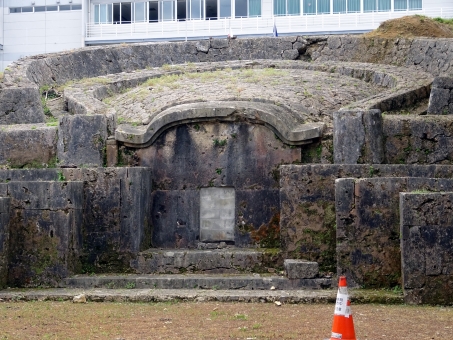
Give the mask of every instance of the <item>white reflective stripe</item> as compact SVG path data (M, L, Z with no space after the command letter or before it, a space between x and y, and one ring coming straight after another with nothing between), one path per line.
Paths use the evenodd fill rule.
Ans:
M350 307L348 306L348 302L349 298L348 294L344 294L338 293L337 296L334 314L336 315L340 315L344 316L349 317L350 313Z
M342 339L342 334L332 332L331 338L340 339Z

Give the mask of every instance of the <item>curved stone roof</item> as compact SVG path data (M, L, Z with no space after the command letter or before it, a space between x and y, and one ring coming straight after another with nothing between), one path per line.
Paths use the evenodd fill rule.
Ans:
M76 114L101 114L116 115L119 122L125 122L116 128L115 138L131 146L142 147L150 144L166 129L177 124L200 121L245 119L269 126L287 144L303 144L321 136L323 131L329 133L332 126L332 113L342 109L368 110L376 108L385 111L402 108L428 96L432 77L424 72L413 72L393 66L356 63L325 63L294 61L259 60L178 65L87 79L72 84L65 89L64 94L70 112ZM233 82L236 90L230 90ZM271 75L266 77L266 71Z

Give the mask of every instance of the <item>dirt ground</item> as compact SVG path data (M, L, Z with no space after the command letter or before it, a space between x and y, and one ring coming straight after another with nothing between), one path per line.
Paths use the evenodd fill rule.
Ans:
M270 303L216 303L212 302L148 303L100 303L74 304L70 302L4 302L0 303L0 339L182 339L292 339L321 340L330 338L334 305L321 305L317 304L276 306ZM360 340L385 339L399 340L410 339L424 340L429 339L452 339L453 327L453 308L394 305L357 305L352 306L356 335Z
M407 16L400 18L386 21L381 24L378 29L364 35L365 37L374 38L386 38L390 39L402 37L410 38L415 37L425 37L448 38L453 38L453 21L449 20L440 20L441 22L419 15Z

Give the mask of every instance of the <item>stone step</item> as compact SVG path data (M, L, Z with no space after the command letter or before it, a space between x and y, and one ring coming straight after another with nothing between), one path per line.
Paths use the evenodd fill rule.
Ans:
M200 249L196 250L182 249L149 249L140 253L136 259L131 261L131 266L138 274L182 274L186 273L217 274L223 273L236 274L258 272L264 273L269 272L275 272L276 268L281 270L283 267L283 262L278 253L270 253L263 249L233 248L215 249Z
M254 274L250 275L220 275L198 274L164 274L142 275L130 274L132 275L78 275L64 279L61 285L66 288L82 288L86 289L99 288L122 289L208 289L231 290L268 290L273 287L278 290L311 289L324 289L331 288L332 284L332 278L294 279L289 279L283 276Z

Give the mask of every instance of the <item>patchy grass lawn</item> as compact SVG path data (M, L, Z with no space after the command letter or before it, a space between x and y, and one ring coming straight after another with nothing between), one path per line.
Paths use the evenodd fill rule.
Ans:
M48 302L0 302L0 339L237 339L291 339L322 340L330 337L334 305L283 305L279 307L273 304L192 302L182 303L102 303L74 304L70 302ZM360 340L383 339L399 340L408 339L451 339L453 330L453 308L373 305L358 305L353 307L356 335Z

